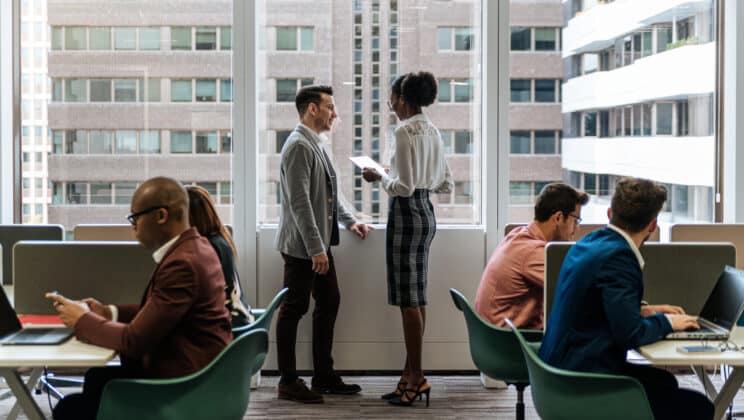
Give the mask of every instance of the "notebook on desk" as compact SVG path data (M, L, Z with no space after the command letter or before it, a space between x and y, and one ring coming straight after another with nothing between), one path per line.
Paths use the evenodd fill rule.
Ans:
M62 343L72 336L73 331L63 327L39 327L23 328L15 311L11 305L3 288L0 286L0 344L5 345L54 345Z
M715 286L709 296L698 318L698 323L701 328L695 331L681 331L668 334L665 339L726 340L744 310L744 271L726 265Z

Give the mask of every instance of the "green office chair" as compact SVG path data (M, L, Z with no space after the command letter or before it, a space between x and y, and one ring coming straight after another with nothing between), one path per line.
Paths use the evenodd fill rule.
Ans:
M243 373L249 370L258 369L263 364L268 348L268 335L266 330L258 329L239 336L230 344L207 366L198 372L184 377L171 379L137 379L113 380L105 386L97 416L97 420L175 420L192 419L243 420L249 401L250 385L250 376Z
M527 365L533 402L540 417L544 420L584 420L599 419L608 420L645 419L654 420L653 414L642 386L635 378L623 376L570 371L556 368L548 365L540 359L534 349L507 318L507 321L519 341Z
M513 333L508 329L496 327L484 320L477 314L464 296L457 289L450 289L451 296L456 307L464 313L469 337L470 352L473 362L482 373L491 378L504 381L509 385L514 385L517 390L516 418L520 420L524 419L523 391L529 383L527 368L518 343ZM532 342L542 340L542 331L526 330L524 332ZM539 346L539 342L531 345Z
M236 337L242 334L255 329L264 329L269 332L272 320L275 312L283 300L289 288L284 288L278 292L266 308L251 309L251 313L256 317L255 321L251 324L239 327L233 329L233 335Z

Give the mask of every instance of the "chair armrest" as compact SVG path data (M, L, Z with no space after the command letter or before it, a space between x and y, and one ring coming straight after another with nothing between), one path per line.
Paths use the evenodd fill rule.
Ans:
M251 310L250 308L250 312L256 319L258 318L266 312L266 309L264 308L252 308Z

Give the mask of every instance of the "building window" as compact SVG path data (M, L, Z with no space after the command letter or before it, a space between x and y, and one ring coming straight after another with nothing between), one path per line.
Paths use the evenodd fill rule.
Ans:
M534 154L556 154L556 140L555 131L550 131L536 130L534 133Z
M112 205L112 184L108 183L90 183L90 204L108 205Z
M114 80L114 98L115 102L136 102L137 98L137 85L136 80L130 79L126 80Z
M510 133L510 154L531 154L531 136L530 131L512 130Z
M102 27L98 28L94 27L89 29L89 34L90 50L111 50L111 28L106 27Z
M115 131L115 154L137 154L137 135L136 131L125 130L127 131Z
M443 103L447 102L451 102L451 80L439 80L438 87L438 101Z
M298 90L302 87L312 84L312 79L276 79L276 102L294 102Z
M112 98L111 93L111 89L112 81L109 79L90 79L90 102L111 102Z
M111 132L107 131L89 131L90 148L89 153L92 154L112 154L112 137Z
M161 50L161 32L160 28L139 28L139 50Z
M87 99L87 81L83 79L66 79L64 83L65 95L65 102L85 102Z
M519 27L511 27L511 51L527 51L531 50L531 28Z
M517 205L532 204L532 184L528 182L510 181L510 204Z
M67 27L64 29L65 39L65 50L85 50L87 47L87 42L86 38L87 36L86 29L82 27Z
M313 27L276 27L276 50L285 51L313 51Z
M192 80L171 80L171 102L192 102Z
M232 133L228 131L229 132L223 132L221 135L221 153L231 153L232 151Z
M656 106L656 135L673 135L672 129L673 109L673 103L658 103Z
M88 154L88 139L87 132L82 130L68 130L65 135L66 139L66 154Z
M534 28L535 40L535 51L555 51L558 49L557 42L557 28Z
M136 28L114 28L114 44L115 50L136 50Z
M231 79L227 80L220 80L220 102L232 102L233 99L232 94L232 80Z
M556 102L556 80L552 79L534 79L535 87L535 102L542 103L552 103Z
M220 27L220 50L231 50L232 46L232 38L231 27Z
M195 137L196 143L196 153L217 153L218 151L217 132L197 132Z
M531 101L531 80L527 79L510 79L511 103L522 103Z
M282 130L276 132L276 136L275 153L280 153L289 136L292 132L292 130Z
M196 79L196 102L212 102L216 101L216 80L210 79Z
M472 183L468 181L455 181L455 204L472 204L473 191L472 190Z
M217 50L217 27L200 27L195 29L195 50Z
M597 112L584 112L584 136L589 137L597 137Z
M472 154L472 131L467 131L459 130L454 133L455 146L454 144L454 152L457 154Z
M192 44L191 40L192 30L190 27L171 27L171 50L192 50Z
M469 51L473 49L473 45L474 37L472 28L468 27L439 27L437 30L437 45L439 51Z
M188 131L171 131L171 137L170 152L175 154L186 153L192 153L192 133Z
M157 154L161 153L160 131L145 130L141 130L140 135L139 150L141 154Z
M161 98L161 79L139 79L140 98L139 96L140 101L149 102L160 102Z

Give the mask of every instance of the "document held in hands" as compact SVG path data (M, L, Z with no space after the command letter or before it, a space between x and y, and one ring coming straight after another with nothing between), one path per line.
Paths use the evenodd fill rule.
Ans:
M367 156L354 156L349 158L355 165L362 169L366 167L375 169L380 175L384 175L386 172L384 168L378 163L369 157Z

